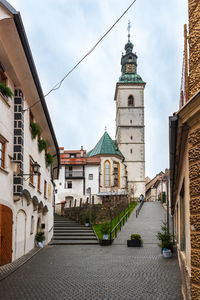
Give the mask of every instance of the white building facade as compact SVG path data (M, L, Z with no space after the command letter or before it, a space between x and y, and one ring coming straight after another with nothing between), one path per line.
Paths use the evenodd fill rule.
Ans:
M56 185L56 210L60 215L61 206L66 208L80 206L87 203L95 204L102 203L105 197L115 196L122 197L127 195L127 173L125 164L123 162L124 158L117 146L116 141L113 141L106 131L94 148L86 154L86 150L76 150L72 151L68 150L64 150L64 148L60 148L61 163L59 179L55 181Z
M53 216L54 206L53 179L58 178L59 164L59 150L51 122L42 91L19 12L15 11L6 1L0 1L0 112L0 187L0 251L1 255L0 260L0 266L8 263L20 257L28 252L35 247L35 236L38 231L44 231L47 244L50 241L53 234ZM33 138L32 124L36 124L40 132ZM47 147L40 152L38 144L44 139ZM5 86L10 88L13 94L12 96L6 95ZM35 176L33 168L37 161L39 171ZM33 105L39 98L40 100L37 105ZM50 156L53 161L47 160Z

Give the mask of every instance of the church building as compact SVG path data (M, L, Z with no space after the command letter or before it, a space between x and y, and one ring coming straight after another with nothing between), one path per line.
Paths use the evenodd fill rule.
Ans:
M89 152L76 150L70 152L61 147L61 164L60 177L57 183L58 194L56 196L56 203L65 203L65 207L79 206L83 203L88 202L88 196L87 189L91 188L92 203L102 203L105 197L115 196L120 197L128 196L129 201L137 200L141 194L145 195L145 153L144 130L144 93L145 83L137 73L137 55L133 51L133 45L130 41L130 31L128 37L128 41L125 46L125 53L121 59L121 69L122 73L116 85L115 95L116 107L116 136L114 141L106 131L93 149Z
M137 57L136 53L133 53L133 45L130 41L130 32L128 35L128 41L125 47L125 55L122 54L121 63L121 68L122 74L117 83L115 92L116 110L116 139L119 149L124 157L124 163L127 168L127 175L129 196L132 198L138 198L141 194L145 195L145 150L144 117L144 93L145 83L137 72Z

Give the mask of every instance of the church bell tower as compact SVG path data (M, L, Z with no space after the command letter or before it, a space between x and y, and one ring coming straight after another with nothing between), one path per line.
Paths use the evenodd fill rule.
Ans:
M116 85L115 95L116 107L116 138L118 146L124 157L124 162L127 167L127 175L128 189L130 197L138 198L141 194L145 195L145 151L144 118L144 93L145 83L137 73L137 55L133 51L133 45L130 41L130 24L129 22L128 31L128 41L125 46L125 54L122 54L121 63L121 71L122 73Z

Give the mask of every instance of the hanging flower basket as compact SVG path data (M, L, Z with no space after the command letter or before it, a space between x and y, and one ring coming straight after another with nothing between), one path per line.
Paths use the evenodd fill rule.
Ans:
M5 83L1 82L0 85L0 92L5 96L9 98L11 98L13 95L13 93L9 87L8 86L7 87Z
M36 136L38 136L40 133L40 128L38 124L34 122L31 122L30 125L32 133L32 136L35 140Z
M53 157L50 153L46 153L46 163L47 167L51 165L52 165L53 161Z
M47 142L45 140L41 139L39 141L38 139L38 144L39 152L43 152L42 151L47 149Z

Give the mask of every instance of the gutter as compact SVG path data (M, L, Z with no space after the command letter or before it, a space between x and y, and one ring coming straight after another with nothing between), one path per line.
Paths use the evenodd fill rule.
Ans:
M173 193L174 180L175 172L175 167L176 149L177 136L178 120L178 115L174 115L169 117L169 152L170 158L169 156L170 166L170 187L171 205L172 209L174 205ZM173 215L173 210L172 213Z

